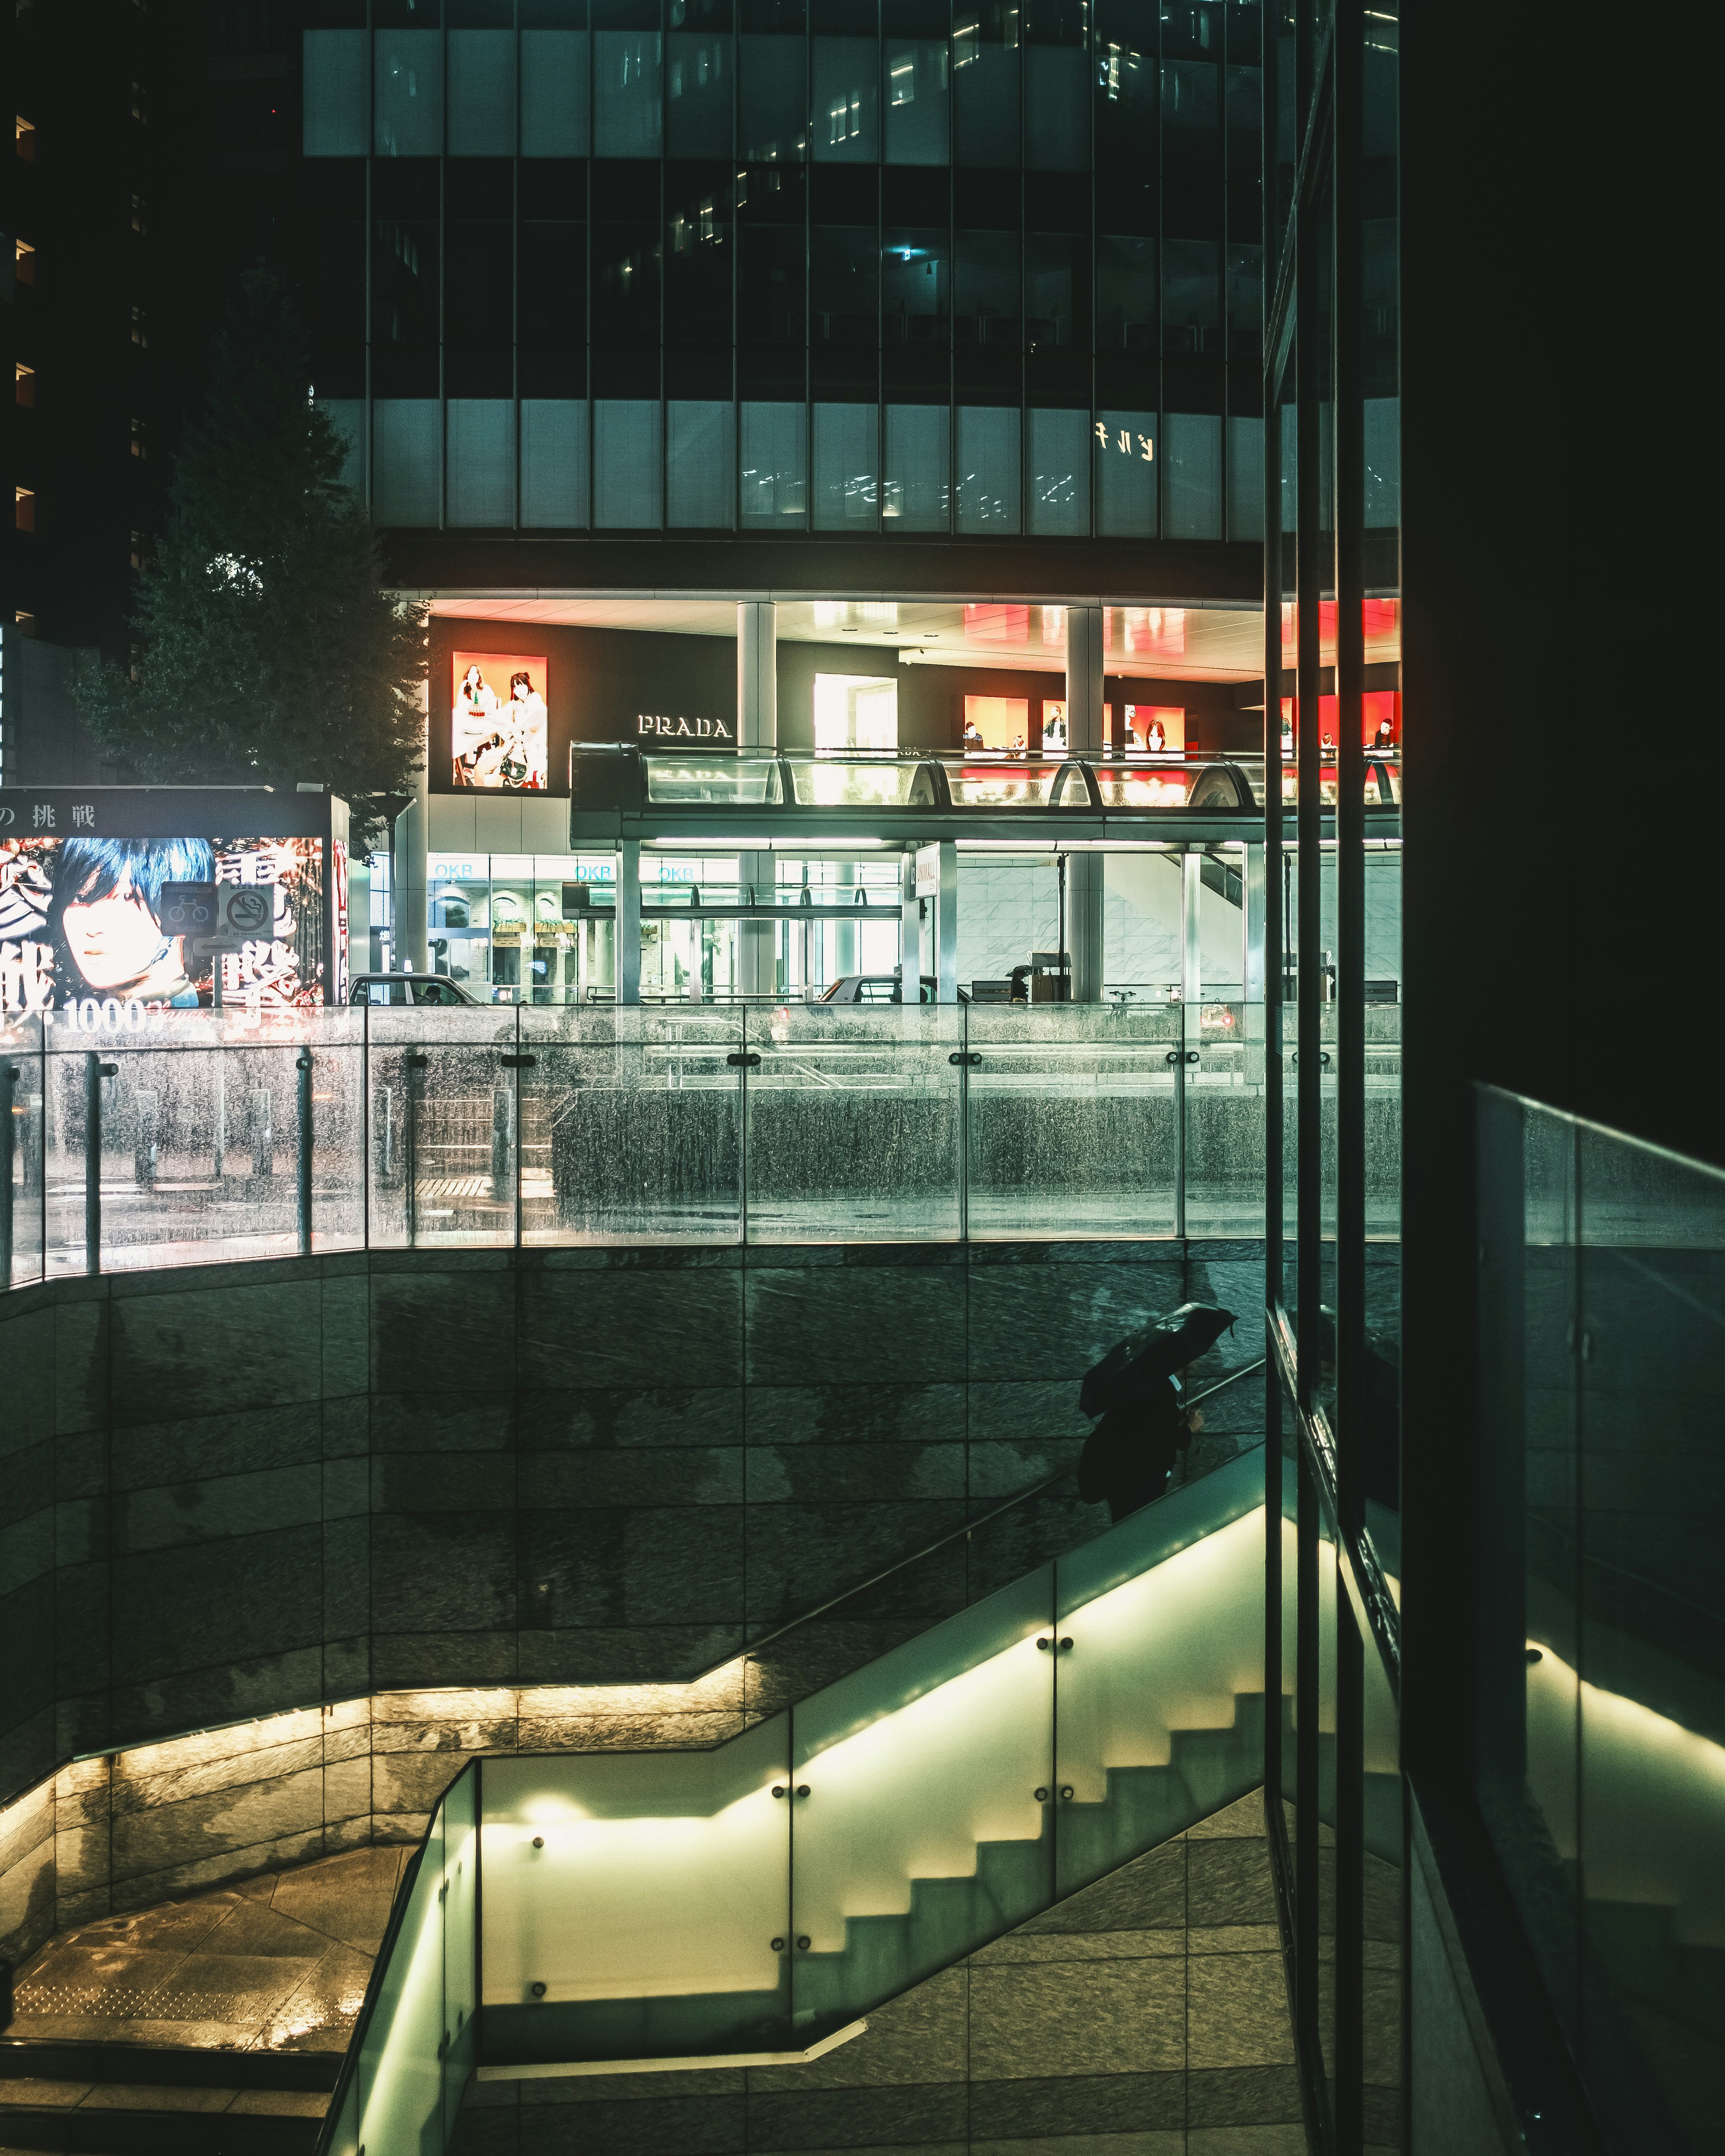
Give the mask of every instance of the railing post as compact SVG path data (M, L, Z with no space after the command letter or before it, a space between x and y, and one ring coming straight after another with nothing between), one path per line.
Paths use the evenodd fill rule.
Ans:
M301 1255L311 1254L312 1247L312 1192L313 1135L311 1083L313 1060L310 1047L302 1049L296 1061L297 1081L297 1177L296 1206L299 1252Z
M0 1290L8 1289L12 1284L14 1233L14 1204L13 1177L16 1151L14 1106L16 1086L21 1073L8 1061L0 1061Z
M85 1235L87 1273L96 1276L100 1270L102 1114L100 1090L102 1079L117 1075L118 1064L103 1062L96 1051L87 1051L85 1059Z

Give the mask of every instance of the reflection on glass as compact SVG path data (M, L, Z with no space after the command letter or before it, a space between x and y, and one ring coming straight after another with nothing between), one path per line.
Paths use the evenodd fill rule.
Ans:
M752 805L781 800L779 768L775 758L739 756L708 760L655 756L644 760L649 802Z

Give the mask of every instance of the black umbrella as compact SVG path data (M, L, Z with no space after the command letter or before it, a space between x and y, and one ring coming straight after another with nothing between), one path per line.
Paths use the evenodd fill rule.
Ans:
M1091 1418L1134 1399L1148 1397L1155 1387L1196 1359L1235 1323L1235 1314L1217 1306L1188 1302L1152 1326L1121 1341L1086 1375L1081 1392L1080 1409Z

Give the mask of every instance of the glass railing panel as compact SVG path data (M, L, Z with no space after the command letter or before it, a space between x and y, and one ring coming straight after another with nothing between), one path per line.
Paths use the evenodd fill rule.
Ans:
M733 1244L742 1236L742 1041L740 1014L734 1009L669 1005L521 1012L520 1048L533 1061L521 1070L524 1242L551 1244Z
M1333 2105L1337 2061L1336 1976L1337 1928L1337 1773L1338 1568L1334 1524L1320 1500L1316 1551L1316 1691L1305 1706L1311 1724L1309 1736L1316 1748L1317 1810L1300 1809L1296 1830L1302 1844L1314 1845L1307 1851L1308 1876L1316 1878L1317 1953L1315 2016L1320 2050Z
M947 781L953 803L958 807L1029 808L1053 806L1062 768L1060 762L998 764L979 762L947 767ZM1060 790L1061 806L1082 808L1088 804L1081 778L1074 771Z
M492 1759L484 1766L482 1948L485 2053L487 2063L639 2059L787 2048L792 1943L787 1905L793 1806L788 1768L788 1717L780 1714L713 1751Z
M808 2044L1045 1907L1052 1892L1053 1568L1046 1566L834 1685L793 1710L795 1804L793 1857L793 2017L798 2042Z
M0 1018L0 1287L39 1281L45 1276L44 1205L44 1104L45 1065L42 1019L34 1014Z
M1261 1781L1264 1759L1263 1454L1257 1446L1200 1481L1147 1507L1057 1563L1056 1894L1068 1894L1248 1792Z
M439 2156L446 2146L443 2065L444 2005L443 1811L433 1815L425 1842L417 1855L393 1938L387 1938L372 2008L359 2035L355 2076L359 2101L358 2147L368 2151L407 2148Z
M1185 1065L1183 1089L1185 1233L1194 1238L1257 1237L1263 1233L1265 1157L1265 1006L1207 998L1188 1011L1187 1047L1198 1059Z
M480 1008L368 1010L371 1240L374 1247L501 1247L515 1242L518 1073L504 1060L517 1054L515 1010Z
M1717 2143L1719 2046L1725 2039L1725 1594L1718 1560L1725 1459L1719 1405L1722 1337L1725 1337L1725 1176L1582 1123L1574 1127L1578 1237L1574 1352L1579 1746L1577 1792L1584 2027L1590 2051L1632 2034L1668 2113L1653 2138L1676 2148Z
M930 776L919 762L883 757L879 761L839 761L821 757L792 757L788 760L795 801L798 806L891 807L931 802Z
M1358 1812L1362 1822L1362 2026L1360 2111L1366 2152L1390 2152L1403 2148L1403 1992L1406 1960L1403 1872L1404 1845L1398 1709L1369 1623L1349 1593L1347 1619L1361 1642L1363 1679L1361 1697L1362 1743Z
M1211 808L1224 812L1246 807L1233 773L1221 767L1165 765L1148 762L1116 765L1095 765L1092 768L1105 808Z
M1178 1057L1183 1050L1180 1005L971 1007L968 1011L968 1052L979 1059L968 1069L968 1229L972 1240L1086 1236L1172 1237L1177 1231Z
M747 1236L750 1242L949 1241L961 1235L962 1073L955 1058L963 1051L964 1011L958 1006L853 1008L820 1004L749 1010L746 1019L751 1064L747 1075Z
M747 806L778 803L783 798L780 766L776 757L712 753L709 756L651 755L644 759L648 801L651 803Z
M477 1928L480 1876L479 1821L480 1774L471 1768L458 1777L442 1799L443 1923L443 1999L442 2115L445 2142L453 2138L466 2085L477 2060L479 1943Z

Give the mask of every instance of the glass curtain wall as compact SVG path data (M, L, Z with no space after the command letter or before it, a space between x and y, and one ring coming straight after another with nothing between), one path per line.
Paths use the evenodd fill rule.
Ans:
M1396 23L1394 8L1281 1L1266 51L1263 122L1272 261L1265 339L1266 500L1266 675L1281 691L1266 698L1266 769L1281 771L1280 812L1266 816L1266 947L1281 953L1268 979L1266 1284L1271 1475L1292 1459L1295 1517L1286 1528L1271 1491L1266 1659L1292 1696L1267 1725L1266 1785L1283 1794L1271 1830L1305 2108L1315 2146L1339 2156L1405 2148L1404 1800L1399 1768L1399 747L1396 204Z
M454 528L921 531L1255 541L1261 524L1260 0L1203 0L1155 11L1122 0L954 7L952 0L309 0L304 16L304 195L314 226L317 392L351 446L349 475L384 525Z

